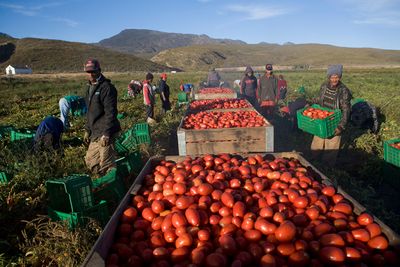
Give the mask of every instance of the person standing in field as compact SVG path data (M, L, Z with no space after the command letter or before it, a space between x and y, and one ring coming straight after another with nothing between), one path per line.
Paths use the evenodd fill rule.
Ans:
M85 158L86 166L98 177L103 176L116 166L116 153L114 147L115 138L116 138L121 129L117 116L118 112L117 107L117 90L108 78L107 80L101 72L100 64L98 60L94 59L88 59L84 66L84 70L88 75L89 80L87 85L85 101L88 111L86 116L86 120L84 140L89 146Z
M272 117L276 101L277 101L277 80L273 72L273 68L272 64L266 64L266 70L265 74L260 78L257 92L257 96L261 109L263 115L272 120Z
M278 74L277 89L277 100L284 100L286 98L287 90L287 83L282 74L280 74L279 76Z
M152 73L147 73L146 76L145 80L143 82L143 93L144 103L146 107L146 109L147 123L152 124L157 123L154 119L154 109L155 99L154 92L152 86L152 82L154 77Z
M220 86L220 82L221 78L219 74L215 69L216 68L212 68L208 75L207 82L207 87L218 87Z
M245 71L245 75L242 79L240 83L240 93L255 107L256 99L257 83L257 79L254 75L253 69L249 66L247 66Z
M167 75L166 73L162 73L160 77L159 88L160 96L162 104L162 110L165 115L167 111L171 109L171 106L169 98L170 94L170 89L167 83Z
M340 148L341 136L349 120L351 109L351 100L352 96L350 90L341 82L343 67L342 65L332 65L328 67L327 74L327 80L321 85L319 95L316 101L316 103L323 107L333 109L341 109L341 118L339 123L334 132L334 136L331 138L321 138L317 136L314 136L312 141L311 148L312 155L314 159L319 159L320 156L323 162L332 168L336 163L336 159Z

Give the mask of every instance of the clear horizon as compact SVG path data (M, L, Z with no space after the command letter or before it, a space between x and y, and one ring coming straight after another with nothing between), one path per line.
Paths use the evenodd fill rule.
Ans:
M283 0L278 2L255 0L246 1L236 0L195 0L179 1L175 0L165 1L156 0L148 3L124 0L118 1L118 4L111 4L107 1L101 0L94 4L80 0L38 0L26 1L16 0L11 3L0 0L0 31L16 38L32 38L54 39L74 42L95 43L115 35L126 29L146 29L164 32L201 35L205 34L212 38L240 40L250 44L266 43L283 44L288 42L299 44L317 43L343 47L366 48L374 48L400 50L400 0L383 0L379 1L365 0L310 0L304 3L292 0Z

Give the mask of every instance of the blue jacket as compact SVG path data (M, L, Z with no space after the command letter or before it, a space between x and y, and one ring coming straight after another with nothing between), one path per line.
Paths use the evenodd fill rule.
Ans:
M56 117L48 116L40 123L36 131L36 133L34 139L35 144L41 141L41 140L45 135L49 133L52 134L53 138L53 148L59 148L61 139L61 135L64 130L64 127L62 121Z

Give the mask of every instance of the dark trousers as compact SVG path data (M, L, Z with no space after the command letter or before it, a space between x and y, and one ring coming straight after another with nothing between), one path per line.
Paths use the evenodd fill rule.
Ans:
M154 119L154 105L146 105L146 114L148 118L150 118Z

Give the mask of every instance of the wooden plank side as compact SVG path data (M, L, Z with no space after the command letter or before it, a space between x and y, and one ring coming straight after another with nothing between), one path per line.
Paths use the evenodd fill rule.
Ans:
M186 134L186 142L196 142L220 140L246 140L250 139L259 140L265 140L266 132L267 127L272 127L270 126L263 126L261 127L254 127L222 128L215 129L193 130L188 130L182 129Z
M201 93L195 93L194 98L196 100L213 99L230 98L237 98L237 93L235 92L231 92L233 93L211 93L207 94Z
M265 146L265 140L244 140L240 141L230 141L210 142L186 143L186 155L207 154L230 153L264 152Z

